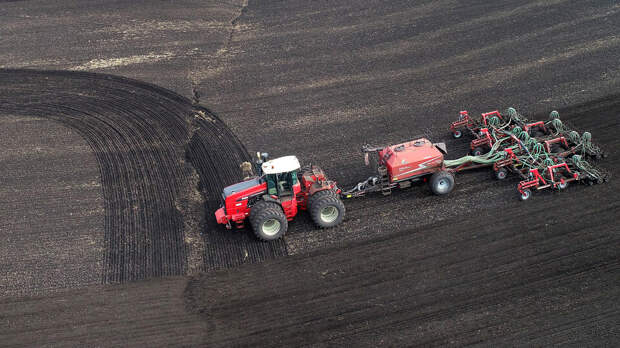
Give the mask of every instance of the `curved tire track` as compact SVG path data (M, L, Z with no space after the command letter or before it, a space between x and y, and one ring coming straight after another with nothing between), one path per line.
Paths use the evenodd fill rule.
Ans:
M186 98L156 86L116 76L79 72L19 70L0 70L0 111L9 113L42 117L58 121L78 131L87 141L96 156L101 174L106 213L105 228L104 282L119 282L153 277L184 274L188 271L188 255L194 246L186 241L187 233L184 222L188 218L200 221L205 247L203 269L213 269L266 259L286 253L284 243L268 244L257 242L245 231L223 231L212 222L212 212L219 204L222 187L239 179L238 163L249 158L244 147L219 118L204 108L194 105ZM191 191L195 172L200 176L201 190L205 199L201 216L188 216L179 205L187 199L187 192Z

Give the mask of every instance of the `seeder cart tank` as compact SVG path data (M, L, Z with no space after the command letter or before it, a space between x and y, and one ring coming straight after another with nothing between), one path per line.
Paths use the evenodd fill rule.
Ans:
M384 195L390 195L393 188L404 188L409 187L415 182L421 181L428 182L433 193L440 195L448 194L454 189L455 182L453 173L446 169L444 165L445 143L433 143L426 138L422 138L395 145L377 147L368 145L362 146L362 151L365 155L365 161L368 166L371 162L378 175L369 177L366 181L360 182L353 188L342 195L347 198L359 197L371 192L380 192Z

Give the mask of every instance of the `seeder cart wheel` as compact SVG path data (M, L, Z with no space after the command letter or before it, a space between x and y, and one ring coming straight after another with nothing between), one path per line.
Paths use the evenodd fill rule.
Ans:
M530 198L531 194L531 191L529 189L525 189L521 194L520 198L523 202L524 201Z
M333 227L341 223L345 214L345 206L339 197L333 192L328 190L324 190L316 193L310 197L310 201L309 208L312 219L316 225L322 228L326 228Z
M454 189L455 183L454 176L450 173L446 171L441 171L433 174L429 182L432 192L437 195L442 195L450 193Z
M457 139L461 137L462 136L462 132L459 130L455 130L452 134L453 138Z
M506 179L508 172L506 169L507 168L500 168L495 172L495 175L496 179L501 180L502 180Z
M288 226L288 221L281 207L277 204L273 202L260 201L252 207L250 214L250 222L256 236L263 241L269 241L279 239L286 233Z

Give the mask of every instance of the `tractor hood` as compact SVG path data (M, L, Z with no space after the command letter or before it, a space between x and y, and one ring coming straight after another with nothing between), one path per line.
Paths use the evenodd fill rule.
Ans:
M235 184L225 187L223 191L223 197L224 199L234 193L240 192L259 185L261 184L260 178L253 178L248 180Z

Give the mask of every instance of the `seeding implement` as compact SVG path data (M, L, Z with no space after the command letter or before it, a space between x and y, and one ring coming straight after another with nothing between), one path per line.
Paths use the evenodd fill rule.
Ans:
M474 136L470 143L471 155L459 159L443 162L446 167L466 168L474 166L491 166L495 172L496 179L505 179L509 173L514 173L522 179L517 187L521 200L526 200L531 196L532 190L553 189L561 190L566 188L570 182L577 181L587 184L602 183L607 179L607 174L596 168L585 160L586 157L597 160L607 156L602 150L591 142L591 135L588 131L580 135L563 124L556 110L551 112L548 121L530 121L509 107L503 115L496 111L483 113L480 122L469 117L467 111L461 111L459 118L449 126L454 138L460 138L465 131Z
M296 157L288 156L267 161L267 154L260 155L256 165L259 175L224 189L223 195L224 205L215 213L217 222L228 226L243 227L248 216L256 235L263 240L279 239L286 232L288 224L300 210L308 210L316 225L323 228L335 226L343 220L345 211L341 198L361 197L376 191L388 196L396 188L406 188L417 182L427 182L435 195L449 194L455 186L455 174L467 170L486 167L492 168L496 179L502 180L513 174L521 179L517 187L521 200L529 199L533 190L553 189L564 190L570 182L579 182L587 184L603 183L608 175L588 162L585 158L598 160L606 154L591 141L591 134L587 132L580 135L563 124L556 110L552 112L548 121L529 121L510 107L502 114L498 110L481 114L480 121L470 117L467 111L461 111L458 120L449 125L453 138L460 138L467 134L473 138L470 142L470 154L454 160L446 160L443 156L447 153L445 143L433 143L425 137L394 145L376 146L366 145L362 147L366 164L372 166L377 173L346 191L341 191L334 181L328 180L323 171L315 165L301 169ZM252 168L248 162L243 168Z

